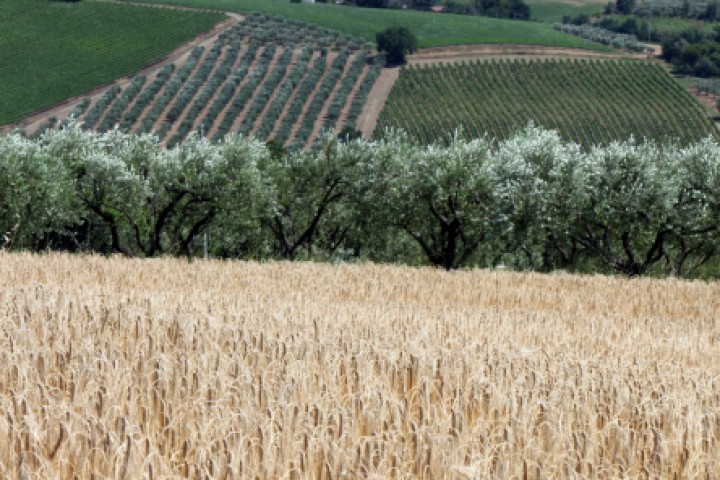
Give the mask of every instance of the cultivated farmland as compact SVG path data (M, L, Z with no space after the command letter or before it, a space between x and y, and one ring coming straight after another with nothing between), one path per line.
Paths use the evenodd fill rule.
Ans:
M720 469L720 326L720 286L712 283L467 271L450 274L436 270L391 267L276 263L194 262L0 253L0 386L0 475L4 478L159 478L180 476L222 478L531 478L713 478Z
M179 11L87 1L76 3L67 3L42 0L3 0L0 4L0 99L0 125L17 121L23 116L84 92L123 76L136 72L146 65L168 54L179 46L226 19L226 14Z
M375 34L392 25L402 25L409 28L419 36L419 48L469 44L515 44L536 45L608 51L608 47L580 38L554 31L551 25L532 22L463 15L446 14L440 15L429 12L381 8L360 8L317 1L316 3L293 3L286 0L138 0L143 3L159 3L185 7L210 8L241 13L260 12L309 22L337 30L349 35L361 37L370 42L375 42Z
M446 142L461 125L465 135L472 137L487 135L498 140L506 138L532 120L535 124L558 130L564 139L587 146L635 137L638 141L646 138L665 142L674 138L685 144L718 133L703 107L657 63L623 60L553 59L549 60L504 59L496 60L404 67L378 120L376 135L382 135L386 127L401 127L423 143Z
M222 32L212 44L198 45L181 61L167 64L153 74L137 76L123 87L115 84L101 95L80 101L69 115L81 120L85 128L104 132L117 126L125 131L156 134L167 146L174 146L194 130L213 140L220 140L230 132L272 139L297 149L310 145L324 127L341 130L345 127L354 128L356 120L380 71L380 64L373 65L367 46L362 39L349 37L327 29L298 21L252 14ZM51 117L33 131L36 136L67 121Z

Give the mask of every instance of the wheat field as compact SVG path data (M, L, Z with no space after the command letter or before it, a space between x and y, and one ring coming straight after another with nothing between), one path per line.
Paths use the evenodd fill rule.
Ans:
M483 271L452 272L384 266L161 260L0 253L0 478L270 478L274 479L401 478L453 479L628 478L716 478L720 469L720 284L714 283Z

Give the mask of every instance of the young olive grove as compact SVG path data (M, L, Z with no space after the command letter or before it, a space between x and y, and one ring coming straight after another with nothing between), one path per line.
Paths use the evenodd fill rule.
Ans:
M222 258L351 260L433 265L447 269L499 266L546 271L557 269L585 272L613 272L631 275L711 276L718 272L715 260L720 241L717 220L720 214L720 145L712 138L686 146L625 142L585 149L562 140L556 132L529 125L504 141L464 140L459 133L446 145L423 146L401 131L387 131L380 141L342 141L325 132L315 150L286 152L251 137L229 135L219 142L206 142L194 135L166 150L155 136L126 134L116 129L103 133L84 131L78 123L72 123L29 140L18 133L0 137L0 241L4 249L39 251L49 249L147 257L164 255L201 256L205 242L209 255Z

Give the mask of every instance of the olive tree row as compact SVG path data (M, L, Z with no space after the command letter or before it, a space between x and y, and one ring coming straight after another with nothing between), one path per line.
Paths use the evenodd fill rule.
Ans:
M231 136L212 144L194 136L172 149L163 149L152 135L128 135L115 130L101 134L85 132L74 122L61 131L50 131L36 140L14 134L0 138L0 226L3 248L117 252L130 256L199 255L204 235L211 255L227 258L365 260L433 265L447 269L501 264L520 269L618 272L629 275L655 274L694 275L713 260L720 244L717 220L720 214L720 146L711 139L686 147L625 142L583 151L578 145L563 142L556 132L530 126L500 144L484 139L464 141L459 134L448 146L419 146L401 132L386 132L383 140L343 142L325 133L314 151L288 153L251 137Z

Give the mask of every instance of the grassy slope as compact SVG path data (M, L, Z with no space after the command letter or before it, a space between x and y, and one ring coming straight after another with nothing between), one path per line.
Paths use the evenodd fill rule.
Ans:
M322 4L295 4L282 0L138 0L147 3L163 3L177 5L220 9L245 13L253 11L260 11L275 15L298 19L338 30L373 42L377 32L390 25L399 24L411 28L419 38L420 47L484 43L531 44L604 50L604 47L582 39L554 31L550 25L531 22L522 22L478 17L395 10L359 8Z
M542 22L549 23L560 22L563 16L568 15L574 17L580 14L586 14L590 15L595 13L602 12L605 3L599 2L595 2L579 5L561 2L562 1L541 1L531 0L526 2L530 6L532 18Z
M98 85L132 73L153 60L165 55L184 42L209 29L225 17L219 14L203 14L121 5L116 5L87 1L71 4L41 0L3 0L0 4L0 112L0 125L16 121L27 114L88 90Z

